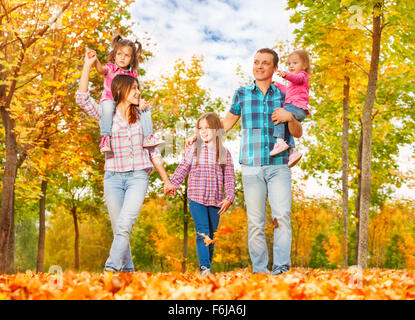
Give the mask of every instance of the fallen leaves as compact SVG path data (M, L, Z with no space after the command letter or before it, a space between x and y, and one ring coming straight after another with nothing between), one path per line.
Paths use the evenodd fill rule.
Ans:
M356 268L328 271L312 269L295 268L284 274L277 276L261 274L253 274L245 269L232 272L211 274L207 276L202 276L197 273L157 273L153 274L144 272L122 273L113 274L108 272L100 273L66 271L61 275L28 272L10 275L0 275L0 300L7 300L34 300L61 299L68 300L91 299L97 300L114 299L120 300L131 299L147 300L184 299L226 300L247 299L328 299L332 300L365 299L373 300L396 299L415 299L415 272L406 270L369 269L361 271Z

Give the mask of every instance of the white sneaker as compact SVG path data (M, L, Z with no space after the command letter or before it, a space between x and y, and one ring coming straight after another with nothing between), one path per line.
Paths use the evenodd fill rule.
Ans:
M211 274L211 269L206 267L207 266L202 266L200 269L200 274L203 275L207 275Z
M164 143L166 142L156 137L155 135L151 134L149 135L143 139L143 146L144 148L149 147L155 147Z

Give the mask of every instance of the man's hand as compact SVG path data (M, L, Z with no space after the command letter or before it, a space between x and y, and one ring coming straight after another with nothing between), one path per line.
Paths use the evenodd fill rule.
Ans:
M224 200L219 203L219 204L221 207L219 211L218 212L219 215L221 215L226 212L229 207L231 204L232 203L228 200L224 199Z
M196 136L192 136L188 138L185 141L185 149L189 148L196 140L197 139Z
M295 119L293 115L288 111L282 108L276 108L273 113L271 117L271 118L275 125L277 125L280 123L288 122L293 120L294 119Z

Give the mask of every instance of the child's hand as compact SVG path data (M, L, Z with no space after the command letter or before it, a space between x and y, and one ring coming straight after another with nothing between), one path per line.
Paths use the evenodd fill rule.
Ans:
M171 196L175 196L177 192L177 190L175 186L170 182L166 182L163 188L164 195L165 194L169 194Z
M231 204L232 203L228 200L224 199L224 200L219 203L219 204L221 207L219 211L218 212L219 215L221 215L226 212L229 207Z
M92 66L97 60L97 56L95 51L88 48L86 48L84 63L89 65Z
M141 111L144 111L150 107L150 106L144 99L140 99L140 103L139 107Z
M286 74L286 72L278 70L276 71L278 76L284 78L285 78Z

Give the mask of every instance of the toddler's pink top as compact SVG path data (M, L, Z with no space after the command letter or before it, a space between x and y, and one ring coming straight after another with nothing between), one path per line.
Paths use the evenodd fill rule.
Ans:
M309 98L309 76L305 71L301 71L295 74L286 72L285 79L289 81L289 85L287 87L286 91L285 104L289 103L293 104L297 107L306 110L308 115L310 113L308 108Z
M128 75L132 76L136 78L138 76L136 71L132 71L131 69L125 70L112 63L107 63L105 66L107 71L106 72L104 80L104 89L101 98L100 102L101 102L109 100L113 100L112 92L111 91L111 86L112 82L116 75L120 74L123 75Z

